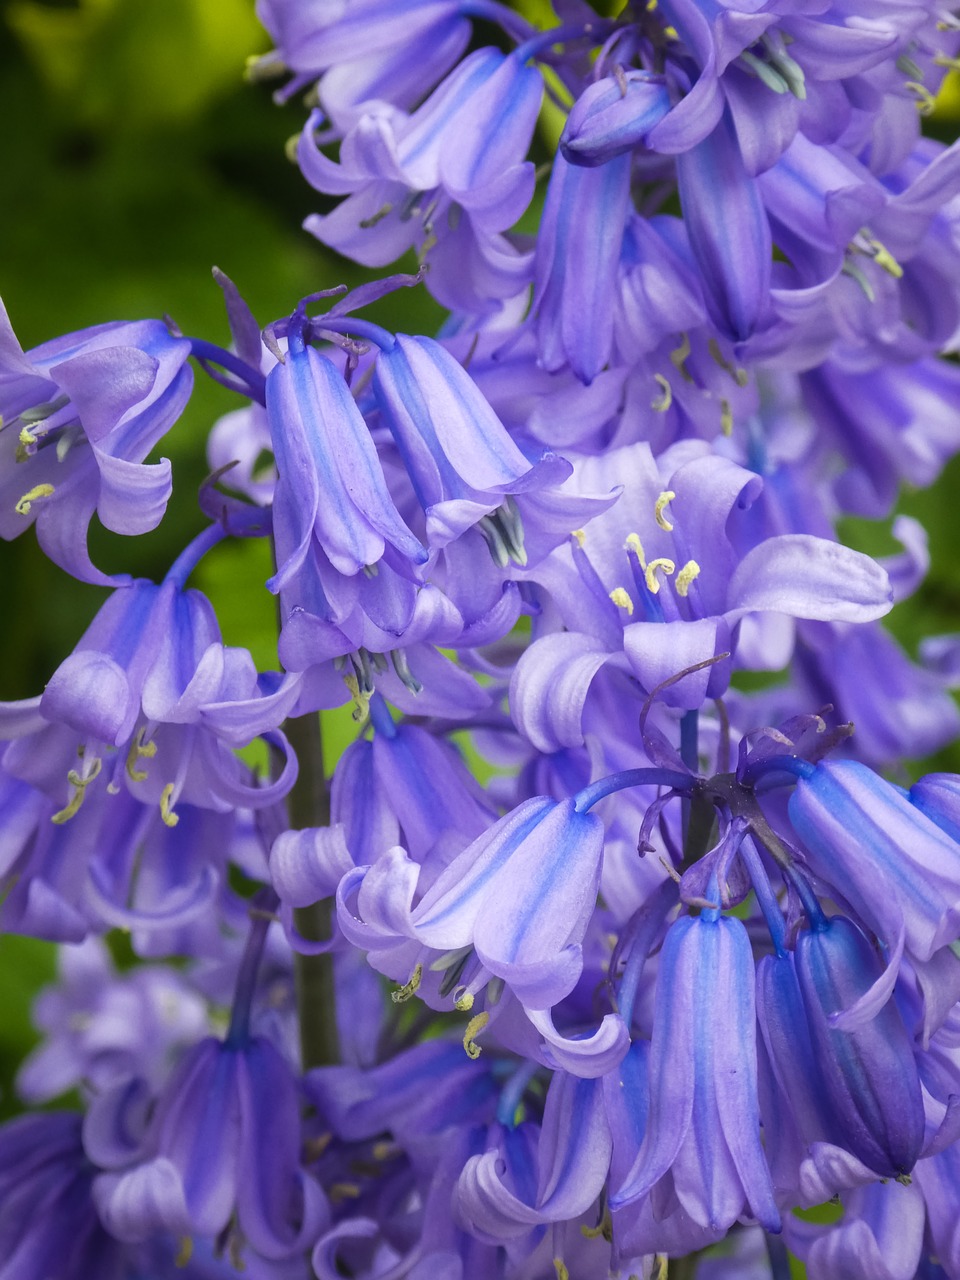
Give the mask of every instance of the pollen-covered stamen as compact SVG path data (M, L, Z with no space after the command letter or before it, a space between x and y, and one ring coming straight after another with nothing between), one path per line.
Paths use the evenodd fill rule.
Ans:
M374 227L392 212L394 205L389 202L383 205L371 216L360 220L358 224L361 229L370 229ZM297 142L298 138L293 140Z
M170 782L163 788L160 798L160 806L161 818L165 826L172 828L179 824L179 815L174 810L176 783Z
M625 610L629 616L632 616L634 609L633 603L626 589L622 586L618 586L609 593L609 597L616 606Z
M677 595L684 597L688 595L691 584L699 576L701 569L698 563L691 559L684 564L677 574L674 583Z
M850 247L853 252L858 252L872 258L876 265L896 279L903 278L903 268L882 242L872 235L868 228L862 228L852 242Z
M147 779L148 774L146 770L135 768L141 758L151 759L156 755L157 747L156 741L144 742L144 736L146 732L146 726L142 726L132 741L126 760L126 771L132 782L141 782Z
M421 982L423 970L422 963L417 963L408 981L399 987L391 993L391 1000L397 1004L404 1003L410 1000L418 990Z
M21 412L18 419L21 425L16 453L16 462L23 462L37 453L39 449L49 442L48 437L58 439L59 433L63 428L75 422L74 413L64 414L60 413L69 403L68 397L64 395L50 402L34 406Z
M481 1046L476 1042L476 1038L491 1020L488 1012L482 1011L469 1020L463 1038L463 1046L467 1056L474 1060L478 1058L482 1051Z
M192 1257L194 1247L193 1240L191 1236L186 1235L180 1238L178 1252L174 1260L175 1267L179 1269L185 1268L189 1263Z
M638 598L648 621L665 622L662 606L656 597L659 588L659 583L654 576L652 588L648 574L648 566L642 542L636 533L631 533L625 541L624 548L631 557L630 566L636 586ZM658 562L660 568L664 566Z
M724 355L716 338L711 338L708 343L708 350L711 357L718 366L730 375L738 387L743 388L749 383L749 374L746 369L731 362Z
M660 591L661 582L657 575L658 571L667 576L672 575L676 569L675 561L667 557L657 557L647 564L644 574L646 584L649 591L655 595Z
M38 500L51 496L55 490L53 485L49 483L42 483L33 487L20 498L15 505L15 510L17 514L25 516L30 513L33 503Z
M344 683L353 698L354 706L352 717L356 723L361 724L368 718L370 694L363 691L356 676L350 672L343 676Z
M640 538L638 534L634 532L629 534L625 540L624 547L626 551L631 552L635 555L639 563L641 570L646 570L646 561L643 546Z
M354 671L359 693L368 701L375 688L371 666L371 655L365 648L361 647L349 655L349 659Z
M693 383L694 379L686 368L686 361L691 353L691 345L688 333L683 333L680 344L670 352L670 359L675 368L686 383Z
M93 757L88 767L85 760L84 765L85 772L81 773L75 770L69 770L67 777L68 783L75 789L66 807L51 816L51 821L58 825L64 824L77 813L81 806L85 797L86 789L100 774L103 763L99 757Z
M580 1229L583 1237L589 1239L604 1238L608 1243L612 1243L613 1237L612 1217L610 1213L609 1206L605 1205L603 1209L603 1213L600 1221L596 1226L592 1227L582 1224Z
M664 413L669 409L672 403L672 389L667 379L658 372L653 375L655 380L661 388L661 393L653 398L651 402L651 407L655 412Z
M925 116L931 115L936 107L936 98L923 84L915 80L906 80L903 87L913 94L916 100L917 109L920 115Z
M676 493L671 490L667 490L660 493L655 503L654 512L656 521L660 528L667 532L672 532L674 528L673 523L667 519L665 512L667 505L676 497Z
M721 431L724 436L729 438L732 434L733 426L733 417L731 405L726 398L721 398L720 402L721 410Z

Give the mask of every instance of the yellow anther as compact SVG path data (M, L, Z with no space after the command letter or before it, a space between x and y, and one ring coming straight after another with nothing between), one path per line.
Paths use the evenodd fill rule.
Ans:
M730 375L739 387L745 387L749 380L749 375L746 369L735 365L726 359L716 339L712 337L708 343L708 349L712 358L717 365Z
M15 458L18 463L26 461L32 454L28 451L37 443L35 432L40 424L34 423L22 427L19 435Z
M666 38L670 40L676 40L680 38L677 30L673 25L667 26L663 29L663 33Z
M618 586L609 593L609 597L614 604L619 608L625 609L628 615L632 615L634 611L633 603L628 593L625 588Z
M686 369L685 364L687 358L691 353L691 347L688 334L683 333L679 346L670 352L670 360L682 378L689 383L694 380Z
M939 53L934 56L933 61L936 66L953 70L960 70L960 58L947 55L943 53Z
M246 1263L243 1256L243 1250L244 1238L238 1231L233 1231L230 1236L227 1248L227 1252L230 1264L236 1272L241 1273L246 1270Z
M562 1259L558 1257L553 1259L553 1263L557 1276L557 1280L569 1280L569 1271L566 1265Z
M645 579L647 587L652 594L658 594L661 584L657 576L657 570L661 571L666 575L672 575L675 571L675 561L665 557L658 557L649 562L645 570Z
M43 483L36 486L23 495L15 505L16 514L25 515L29 514L33 502L42 498L48 497L54 493L54 486L48 483Z
M680 570L675 579L675 586L677 594L682 597L686 597L693 581L699 576L701 569L698 563L690 559Z
M393 204L388 202L383 205L372 215L368 218L360 220L358 226L364 229L369 229L375 226L386 217L389 215L393 208Z
M418 963L415 967L409 980L390 994L393 1002L399 1004L408 1001L417 991L421 982L423 970L422 964Z
M578 529L571 532L571 537L582 550L585 542L585 531L582 529Z
M596 1227L589 1227L585 1225L581 1225L581 1232L584 1237L588 1239L593 1239L601 1237L612 1243L612 1221L609 1208L605 1207L601 1220Z
M903 268L896 259L881 242L871 237L868 242L873 252L873 258L878 267L885 271L897 280L903 277Z
M271 53L263 55L252 54L246 58L243 73L243 79L250 83L264 83L281 79L289 73L289 68Z
M480 1045L476 1043L476 1037L486 1026L490 1020L490 1014L484 1011L471 1018L467 1025L463 1038L463 1047L468 1057L474 1060L480 1056L482 1050Z
M358 1199L361 1193L361 1189L357 1184L345 1182L332 1183L328 1188L328 1195L331 1201L335 1203L341 1203L345 1200L352 1199Z
M101 771L102 763L99 758L95 758L88 774L82 776L75 770L69 770L67 777L68 783L74 787L74 792L65 808L52 815L51 821L58 825L64 824L77 813L83 802L87 786L94 781Z
M661 394L655 397L651 402L651 407L654 411L662 413L667 411L670 407L672 403L672 389L667 379L659 373L655 373L654 377L661 389Z
M660 528L668 532L672 532L674 525L665 517L665 508L676 496L675 491L663 491L656 500L654 511L656 521Z
M160 798L160 808L162 821L168 827L173 828L179 823L179 816L173 811L172 804L172 799L175 787L174 783L168 783L163 789Z
M135 767L140 758L153 758L157 751L157 745L155 741L144 744L143 736L146 731L144 726L138 732L131 745L126 762L126 771L132 781L139 782L145 781L148 775L146 770L140 770Z
M721 411L721 431L724 436L729 437L732 435L733 427L733 416L731 407L729 401L722 397L720 401Z
M333 1134L329 1132L324 1132L306 1140L303 1146L303 1159L305 1163L311 1163L320 1158L329 1146L333 1139Z
M454 1008L459 1012L468 1012L472 1009L474 1002L474 995L464 987L460 986L454 992Z
M629 534L626 539L624 545L624 549L636 555L641 569L646 569L646 561L643 546L638 534L634 533Z
M361 691L356 676L351 673L343 677L345 685L352 696L355 704L352 714L352 719L357 723L363 723L369 716L369 704L372 694Z
M917 100L916 104L919 114L926 116L932 114L936 106L936 100L933 94L922 84L914 80L904 81L904 87L913 93Z
M393 1142L389 1140L381 1140L374 1143L371 1148L371 1154L375 1160L380 1162L392 1159L399 1153L399 1147Z
M189 1263L192 1257L194 1245L192 1237L188 1236L184 1236L180 1239L179 1246L179 1250L174 1261L175 1268L181 1269L185 1268Z
M665 1255L656 1255L654 1262L654 1266L650 1280L667 1280L668 1274L668 1257Z

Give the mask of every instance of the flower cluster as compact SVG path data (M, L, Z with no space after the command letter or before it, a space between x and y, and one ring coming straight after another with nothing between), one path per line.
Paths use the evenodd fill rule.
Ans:
M960 47L960 21L921 0L851 6L659 0L601 18L584 0L556 2L562 24L542 31L499 0L260 0L276 49L253 68L309 95L295 159L325 203L306 230L358 263L383 269L414 250L419 271L309 294L263 327L222 272L231 350L154 321L102 325L23 351L0 311L0 537L35 531L45 554L73 576L112 591L37 698L0 704L0 928L61 944L60 976L34 1009L43 1039L17 1080L24 1102L44 1105L71 1090L82 1109L26 1114L0 1130L0 1271L20 1280L249 1275L256 1280L563 1280L684 1275L785 1280L793 1253L822 1280L960 1278L960 776L932 772L911 783L901 766L956 739L955 641L932 637L924 665L903 652L880 621L927 573L926 535L914 519L893 521L901 552L876 561L839 541L840 516L890 517L901 484L928 485L960 447L955 350L960 324L960 149L922 137L920 125ZM134 536L162 520L172 490L169 462L148 460L190 398L192 361L242 400L210 433L201 531L158 582L101 573L86 551L90 520ZM189 581L199 562L238 537L270 541L280 670L259 672L247 650L224 644L212 605ZM391 291L423 287L450 312L436 337L389 331L363 313ZM325 779L319 712L352 705L357 736ZM140 964L118 973L102 939L125 928ZM802 1215L832 1201L843 1216Z

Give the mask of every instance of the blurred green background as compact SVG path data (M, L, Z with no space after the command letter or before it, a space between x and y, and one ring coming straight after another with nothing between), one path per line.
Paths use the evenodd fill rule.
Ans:
M301 295L342 282L357 283L360 274L300 231L301 220L321 204L285 156L284 145L305 115L299 99L278 109L267 87L244 82L244 62L269 46L254 16L253 0L0 0L0 105L3 194L0 204L0 292L24 348L70 330L105 321L170 314L183 331L225 344L229 341L220 292L209 275L214 263L234 279L262 325L290 311ZM74 582L39 555L32 533L2 548L5 625L0 631L0 700L33 696L76 642L105 593ZM131 542L92 531L93 560L108 569L157 578L202 523L193 496L206 471L202 446L212 420L237 404L230 394L198 375L196 395L163 450L175 464L175 500L159 531ZM903 509L920 517L930 532L934 569L919 596L895 612L891 627L913 653L920 636L960 629L960 512L957 462L931 492L905 495ZM200 581L214 600L227 642L246 644L263 667L276 665L273 600L258 588L271 571L265 546L246 543L219 549ZM13 1073L34 1040L28 1013L33 993L53 976L53 948L32 941L0 936L0 1117L14 1110ZM410 331L433 331L440 315L422 290L402 292L380 306L378 319ZM844 534L861 548L886 554L895 549L887 528L848 521ZM955 128L960 97L952 86L933 124L942 136ZM938 756L937 767L960 770L960 750L954 747ZM329 732L332 740L350 733L348 713ZM544 0L526 0L531 15L547 9Z

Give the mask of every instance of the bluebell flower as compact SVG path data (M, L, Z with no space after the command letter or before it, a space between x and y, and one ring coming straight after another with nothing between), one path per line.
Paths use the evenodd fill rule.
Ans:
M176 1052L202 1037L208 1026L206 1005L179 974L163 966L141 966L123 976L117 975L104 942L92 937L79 946L61 948L58 957L58 984L42 989L33 1005L33 1024L47 1037L23 1062L17 1075L17 1091L24 1100L34 1104L49 1100L82 1084L100 1092L132 1076L142 1076L159 1084Z
M571 165L559 154L555 159L536 248L535 289L534 297L539 355L542 366L552 373L569 366L581 381L590 384L610 360L614 318L612 306L625 227L630 206L630 156L618 156L596 169Z
M843 1218L830 1226L791 1218L785 1229L785 1237L792 1251L814 1272L825 1280L843 1280L852 1275L870 1276L872 1280L915 1280L924 1249L924 1201L919 1187L890 1180L858 1188L843 1195Z
M621 71L620 78L610 76L591 84L576 102L567 119L560 141L561 151L569 161L594 167L643 145L649 133L669 110L670 100L664 78L645 71Z
M429 546L442 546L478 524L502 568L509 558L524 564L523 530L511 499L516 494L560 484L573 469L559 456L549 453L532 463L515 444L469 375L441 345L427 338L397 336L395 344L377 357L373 386L379 408L397 443L417 498L426 513Z
M298 147L298 160L308 182L323 193L347 196L330 214L310 216L304 226L326 244L367 265L386 266L413 245L432 266L426 284L445 306L482 313L499 309L502 301L521 292L529 280L529 259L502 235L524 212L534 192L533 165L525 159L543 93L540 73L518 57L487 47L470 54L411 116L377 103L359 119L343 140L338 164L325 157L316 144L315 133L323 121L319 113L311 115ZM444 242L454 247L453 255L442 256Z
M527 1132L521 1135L515 1127L505 1127L483 1153L466 1162L456 1190L457 1209L476 1234L492 1243L527 1235L537 1226L576 1219L590 1209L604 1185L609 1168L611 1141L600 1081L580 1079L558 1071L550 1082L540 1126L526 1125ZM516 1145L523 1144L517 1158L512 1158Z
M294 317L286 358L268 374L266 386L267 410L278 477L273 507L278 569L270 584L275 592L287 585L307 558L315 538L339 573L349 576L380 561L387 542L415 565L424 562L427 554L400 518L386 486L374 443L344 380L333 364L303 342L303 317Z
M955 1143L936 1155L918 1162L913 1176L922 1194L927 1216L927 1233L946 1276L952 1276L960 1270L960 1235L957 1231L956 1194L960 1172L960 1149Z
M107 1232L98 1217L91 1191L95 1170L85 1155L81 1140L82 1115L76 1113L55 1111L19 1117L0 1128L0 1245L3 1251L3 1269L18 1280L39 1280L52 1275L74 1280L93 1275L108 1280L123 1280L129 1273L130 1251Z
M664 1217L670 1204L677 1204L694 1223L719 1235L744 1215L755 1217L769 1230L779 1231L780 1220L760 1139L755 1038L754 967L749 938L741 922L708 909L697 918L683 917L670 928L660 957L649 1067L650 1100L644 1137L632 1168L611 1197L611 1208L621 1208L651 1195L655 1214Z
M887 1001L871 1020L849 1031L831 1025L831 1017L850 1007L879 979L883 965L862 932L849 920L837 915L798 935L794 962L787 955L763 960L761 1021L773 1068L805 1145L824 1141L846 1150L879 1175L891 1177L908 1172L917 1160L923 1141L924 1114L913 1048L894 1000Z
M326 1221L326 1206L318 1187L299 1171L299 1123L296 1090L290 1069L270 1042L255 1036L241 1044L205 1039L187 1053L164 1089L128 1167L100 1174L95 1188L99 1210L110 1231L119 1238L139 1242L164 1229L178 1235L220 1236L234 1219L252 1248L267 1257L280 1258L296 1255L314 1240Z
M807 848L810 868L828 883L833 884L864 921L882 937L891 951L895 968L898 936L902 935L901 947L919 963L929 961L937 950L950 944L960 933L960 845L911 802L909 796L856 761L823 762L806 778L801 778L789 802L790 820Z
M89 786L128 788L134 795L159 805L166 825L176 825L174 809L178 800L225 811L239 803L269 803L291 783L295 766L291 759L280 787L257 788L231 749L273 729L296 702L298 686L295 680L261 682L247 651L223 646L212 607L198 591L184 591L173 574L160 586L142 579L117 590L107 600L70 656L62 662L39 699L0 706L0 735L13 740L4 751L4 769L65 800L55 820L68 823L81 808Z
M414 901L420 869L399 849L389 851L371 868L362 869L342 882L337 902L342 929L361 946L393 947L403 938L450 958L451 966L474 953L480 968L476 986L495 976L507 984L530 1010L546 1010L574 988L582 968L581 940L595 906L602 850L602 825L596 816L578 812L571 800L558 804L541 797L526 802L494 824L451 861ZM356 907L348 907L356 893Z
M646 445L635 444L580 463L578 471L592 489L629 472L631 484L616 505L593 520L578 543L527 576L542 584L554 602L565 629L538 635L518 661L511 683L511 708L517 727L539 750L550 751L582 742L582 711L597 672L608 664L625 664L647 692L688 668L695 669L663 693L667 704L691 710L726 690L730 668L727 660L697 669L697 665L736 650L737 627L747 615L768 614L857 622L881 616L891 607L886 573L872 561L833 542L803 533L756 538L747 513L762 492L759 477L704 449L683 453L684 463L668 475L669 453L658 467ZM784 660L778 636L774 657L763 665L779 666Z
M120 534L137 535L155 528L163 516L171 490L170 462L145 463L146 457L181 414L191 393L190 340L174 336L161 321L108 324L60 337L24 354L0 303L0 509L0 537L10 541L35 522L40 545L49 557L77 578L108 586L117 581L92 566L86 547L88 526L95 512L106 527Z

